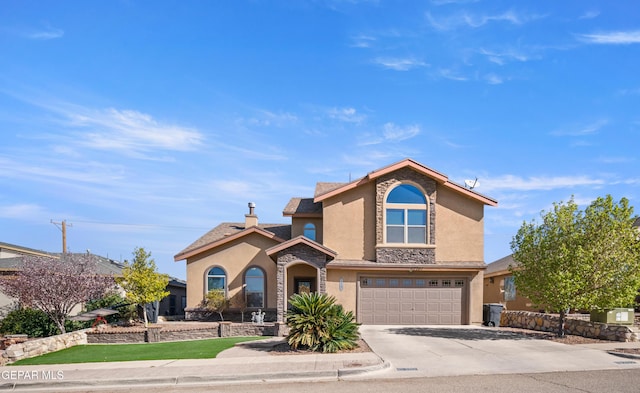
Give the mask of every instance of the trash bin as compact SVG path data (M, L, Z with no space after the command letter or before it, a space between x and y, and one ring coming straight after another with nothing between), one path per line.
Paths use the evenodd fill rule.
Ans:
M500 318L503 307L503 305L498 303L491 304L483 304L483 324L486 326L491 326L491 327L500 325Z

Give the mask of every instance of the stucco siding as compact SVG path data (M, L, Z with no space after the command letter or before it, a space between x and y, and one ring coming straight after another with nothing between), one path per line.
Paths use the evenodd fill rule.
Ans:
M268 239L258 234L251 234L209 251L196 256L187 260L187 307L198 307L204 298L205 292L205 284L207 272L214 266L218 266L225 270L227 278L228 297L231 298L239 294L242 289L244 279L243 275L247 268L254 266L262 268L266 275L266 298L267 308L276 308L276 263L263 251L277 244L274 240Z
M439 188L436 209L436 263L444 263L464 261L469 262L484 262L484 226L483 217L484 206L480 203L453 192L445 188Z
M304 235L304 227L307 223L311 223L315 225L316 229L316 237L315 241L321 244L323 243L323 218L292 218L291 238Z
M504 300L504 286L505 278L511 276L511 273L506 273L484 278L484 284L483 293L484 303L500 303L508 310L535 311L539 311L539 308L534 307L529 299L524 297L519 294L516 287L516 298L512 301L508 301Z
M375 260L376 217L375 210L375 184L368 183L323 202L323 245L337 252L340 259Z
M337 303L342 305L346 311L351 311L356 315L357 287L358 279L357 272L345 270L327 270L327 293L335 297ZM340 290L340 281L342 278L342 290Z

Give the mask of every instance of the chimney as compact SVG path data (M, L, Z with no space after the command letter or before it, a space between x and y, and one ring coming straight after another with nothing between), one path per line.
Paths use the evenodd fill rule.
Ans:
M257 226L258 224L258 217L254 214L255 204L256 203L250 202L248 204L249 210L249 214L245 214L245 228L249 228L253 226Z

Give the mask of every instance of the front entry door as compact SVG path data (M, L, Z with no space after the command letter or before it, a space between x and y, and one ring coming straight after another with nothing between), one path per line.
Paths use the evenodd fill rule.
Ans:
M316 284L315 286L316 278L295 278L294 283L294 289L296 294L316 292Z

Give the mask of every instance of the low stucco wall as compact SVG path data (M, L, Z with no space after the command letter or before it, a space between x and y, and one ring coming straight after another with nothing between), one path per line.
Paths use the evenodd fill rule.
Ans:
M91 329L85 329L64 334L43 338L26 341L22 343L18 343L8 346L4 352L3 357L9 362L14 362L18 360L29 358L64 349L77 345L87 344L87 331Z
M639 341L638 336L634 330L628 326L613 324L608 324L575 318L568 316L565 321L565 330L566 334L577 335L585 337L624 342L634 341ZM503 311L501 315L500 325L510 327L549 332L557 332L559 327L559 317L556 315L523 311Z

